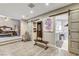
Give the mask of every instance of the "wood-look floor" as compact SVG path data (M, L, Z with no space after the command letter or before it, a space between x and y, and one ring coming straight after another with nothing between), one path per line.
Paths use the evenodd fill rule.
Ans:
M0 56L73 56L75 54L72 54L64 50L53 47L51 49L51 47L46 50L45 50L42 48L38 46L34 46L32 41L27 41L29 42L18 42L10 44L8 44L0 46Z

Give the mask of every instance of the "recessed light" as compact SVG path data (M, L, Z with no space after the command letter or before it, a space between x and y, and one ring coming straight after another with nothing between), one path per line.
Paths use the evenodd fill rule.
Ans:
M45 3L46 6L50 5L48 4L50 3Z
M31 10L30 13L33 14L33 10Z
M26 16L22 15L22 19L23 18Z
M22 18L25 19L25 17L26 16L22 15Z

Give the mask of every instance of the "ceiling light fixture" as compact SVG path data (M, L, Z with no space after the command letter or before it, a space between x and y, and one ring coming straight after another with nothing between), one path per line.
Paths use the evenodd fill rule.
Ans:
M22 19L25 19L25 17L26 16L22 15Z
M44 4L47 6L50 4L48 3Z
M24 15L22 15L22 20L26 20L28 18Z
M25 18L24 14L23 16L22 14L22 18Z
M30 13L33 14L33 10L31 10Z
M32 3L31 3L27 6L31 9L30 13L33 14L34 12L32 9L36 6Z

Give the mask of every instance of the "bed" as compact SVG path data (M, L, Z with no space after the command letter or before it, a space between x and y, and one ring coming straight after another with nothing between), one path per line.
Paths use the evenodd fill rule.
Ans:
M1 37L6 36L16 36L17 35L16 31L12 30L12 27L4 26L0 26L0 35ZM8 29L10 30L5 30Z

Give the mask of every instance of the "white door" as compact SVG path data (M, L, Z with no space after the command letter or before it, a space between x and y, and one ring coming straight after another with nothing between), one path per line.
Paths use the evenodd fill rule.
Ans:
M69 22L68 24L69 28L68 26L69 30L68 28L69 32L69 46L68 44L69 48L68 46L70 52L77 54L79 54L79 10L73 10L75 11L70 11L69 18Z

